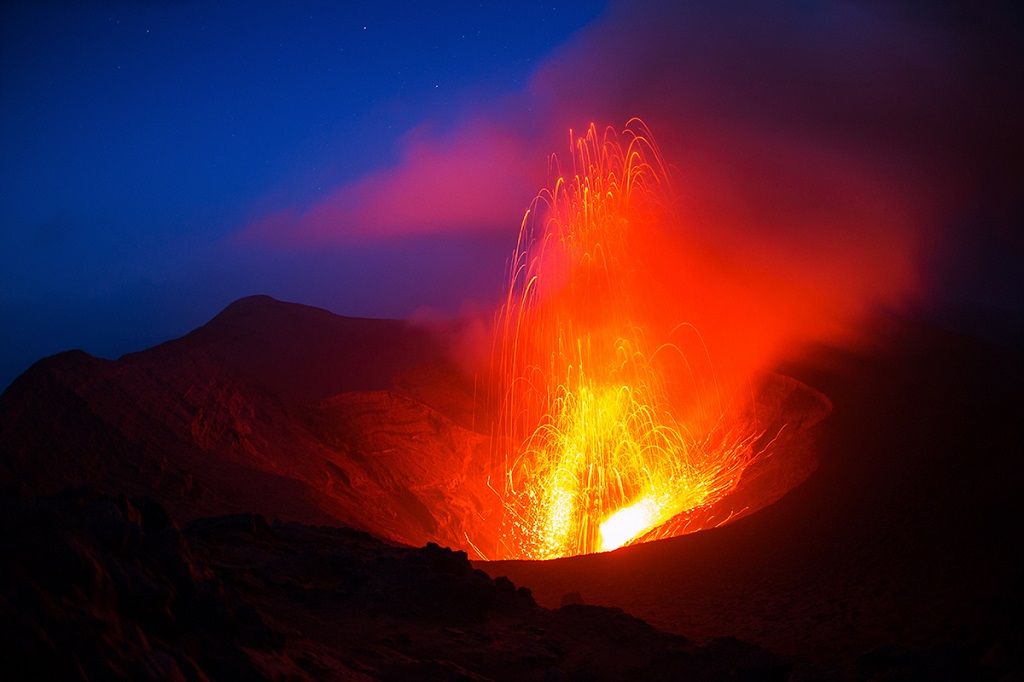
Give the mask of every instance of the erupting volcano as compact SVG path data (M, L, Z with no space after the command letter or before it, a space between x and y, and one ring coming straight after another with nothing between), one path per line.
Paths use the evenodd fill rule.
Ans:
M572 168L565 174L552 156L552 184L538 196L524 218L510 268L506 297L498 318L494 357L501 417L493 443L496 463L505 473L502 553L509 558L545 559L611 550L633 542L686 511L711 504L735 487L752 456L755 426L725 416L727 404L699 332L683 320L667 320L659 305L657 284L643 257L673 224L670 185L665 165L647 126L633 118L619 135L610 127L602 135L592 123L586 134L572 141Z

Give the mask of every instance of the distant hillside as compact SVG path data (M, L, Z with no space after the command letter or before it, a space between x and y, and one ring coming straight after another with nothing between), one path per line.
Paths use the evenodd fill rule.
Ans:
M69 486L91 484L112 492L155 497L182 520L211 514L248 511L289 520L349 525L384 538L417 545L429 541L464 547L467 533L484 537L476 519L493 514L494 496L485 487L486 440L425 403L420 373L436 385L431 394L462 405L456 419L472 412L472 383L466 386L432 334L402 321L346 318L319 309L258 296L236 301L204 326L179 339L108 362L74 350L39 361L13 383L0 399L0 481L49 495ZM396 384L396 378L409 382L407 391Z

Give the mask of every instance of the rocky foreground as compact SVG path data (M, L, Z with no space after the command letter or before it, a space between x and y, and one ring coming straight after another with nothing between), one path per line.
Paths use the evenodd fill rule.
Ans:
M538 607L527 589L473 568L464 553L430 544L420 549L390 545L357 530L267 522L261 515L243 514L196 520L181 528L153 501L110 497L86 488L45 499L7 493L0 504L0 544L3 590L0 602L3 660L25 679L226 680L319 679L459 680L786 679L795 671L814 672L757 647L728 637L698 644L678 635L664 633L618 609L573 603L554 610Z

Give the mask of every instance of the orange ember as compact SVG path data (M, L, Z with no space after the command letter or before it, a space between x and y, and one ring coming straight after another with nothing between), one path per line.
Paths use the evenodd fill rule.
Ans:
M493 444L504 472L502 552L506 558L546 559L615 549L638 539L683 513L713 503L734 488L750 457L753 429L724 423L722 401L706 349L696 330L678 320L664 320L656 287L639 253L648 253L672 222L668 177L658 151L644 123L633 118L620 135L610 128L601 136L592 124L585 136L573 140L571 172L563 174L553 158L552 186L541 192L525 216L510 267L507 296L498 317L494 361L500 389L501 419Z

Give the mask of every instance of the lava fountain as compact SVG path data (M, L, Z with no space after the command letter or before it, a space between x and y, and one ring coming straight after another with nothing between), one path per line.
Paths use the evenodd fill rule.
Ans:
M621 133L591 125L586 134L572 140L572 171L563 173L556 157L551 158L551 186L541 192L526 213L510 264L506 295L497 319L493 361L501 413L492 444L496 467L504 472L501 554L506 558L546 559L614 549L640 539L680 515L714 503L734 488L750 459L758 432L741 420L726 419L728 404L698 331L680 320L666 320L657 299L658 286L642 258L673 223L669 180L663 160L645 124L633 118Z

